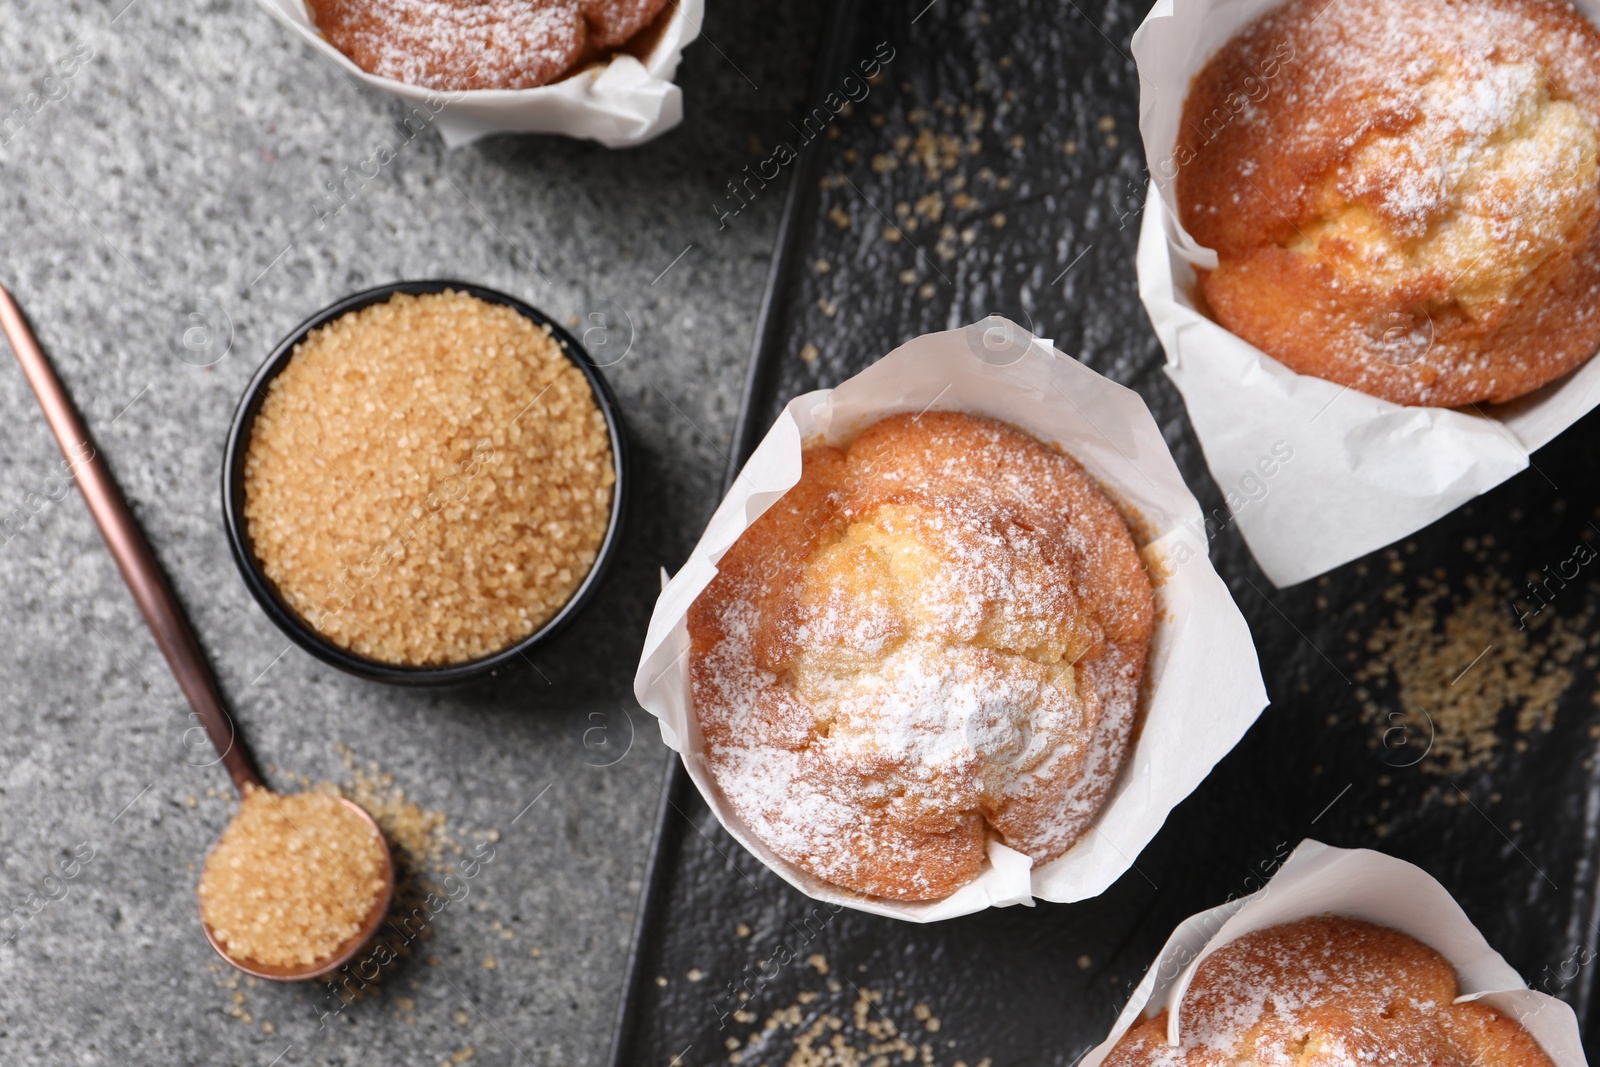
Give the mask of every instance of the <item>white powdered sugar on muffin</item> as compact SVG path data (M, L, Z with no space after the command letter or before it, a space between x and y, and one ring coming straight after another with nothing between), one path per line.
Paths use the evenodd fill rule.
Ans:
M712 775L735 812L776 853L821 878L869 895L934 900L977 875L992 837L1042 863L1061 854L1084 832L1108 794L1128 749L1152 619L1151 590L1126 524L1089 477L1070 459L1007 427L971 416L937 413L890 419L871 427L847 450L807 449L802 482L745 533L691 613L693 695Z
M1208 61L1191 86L1174 152L1180 218L1194 241L1218 252L1218 267L1200 273L1198 294L1221 325L1300 373L1316 375L1398 403L1447 406L1512 400L1564 374L1595 354L1600 332L1600 31L1565 0L1514 0L1488 5L1462 0L1291 0L1248 26Z
M439 91L531 88L557 80L585 58L622 47L661 13L667 0L524 0L512 4L485 0L307 0L314 24L325 37L368 73Z
M1168 1044L1169 1014L1165 1011L1134 1024L1105 1059L1102 1067L1371 1067L1377 1065L1452 1067L1551 1067L1551 1060L1532 1036L1512 1018L1481 1002L1456 1003L1460 985L1451 963L1430 947L1397 930L1339 916L1316 916L1248 933L1222 946L1200 963L1178 1011L1178 1044Z

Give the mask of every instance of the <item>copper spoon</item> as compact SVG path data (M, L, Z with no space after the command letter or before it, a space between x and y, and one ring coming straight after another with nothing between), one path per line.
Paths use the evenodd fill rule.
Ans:
M90 512L157 643L242 798L248 788L265 788L223 703L220 689L193 631L148 542L61 382L56 376L16 303L6 289L0 286L0 322L75 477ZM357 933L327 956L303 966L275 966L230 956L209 926L201 922L211 946L232 966L255 977L286 981L312 979L343 966L360 950L384 919L393 893L394 867L388 846L371 815L357 804L340 799L370 825L383 843L383 892Z

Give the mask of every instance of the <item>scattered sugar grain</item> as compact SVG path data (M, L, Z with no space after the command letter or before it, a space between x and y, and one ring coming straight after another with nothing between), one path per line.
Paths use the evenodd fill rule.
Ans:
M1503 716L1518 736L1551 729L1560 700L1574 681L1572 665L1582 650L1589 616L1560 616L1552 609L1533 616L1524 628L1508 608L1515 594L1510 582L1493 569L1466 578L1459 589L1433 577L1417 579L1416 594L1402 585L1384 598L1397 605L1392 616L1372 632L1365 645L1370 656L1355 678L1378 689L1362 698L1363 716L1374 725L1380 745L1395 738L1390 693L1396 698L1418 745L1427 747L1420 768L1436 774L1453 775L1492 763L1502 742ZM1528 750L1525 737L1515 736L1511 748L1518 753Z

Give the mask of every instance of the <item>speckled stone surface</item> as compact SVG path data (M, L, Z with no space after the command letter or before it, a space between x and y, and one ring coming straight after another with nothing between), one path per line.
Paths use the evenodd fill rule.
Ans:
M329 184L398 136L399 103L355 86L246 0L0 1L0 123L0 190L0 276L28 313L186 602L249 741L273 783L348 779L347 759L376 764L465 843L495 831L495 858L435 921L426 947L336 1017L314 989L233 983L201 936L194 895L199 863L233 810L225 774L187 743L188 711L75 491L60 479L61 458L9 353L0 358L0 748L0 906L10 913L0 948L0 1059L9 1064L92 1064L599 1063L605 1058L665 755L653 723L632 703L629 684L660 568L678 565L714 506L780 205L775 192L720 228L711 204L799 104L823 5L716 5L682 69L687 121L655 144L623 153L558 138L495 138L450 154L431 133L416 137L340 211L318 224ZM390 279L454 275L511 292L563 319L609 312L608 368L633 444L635 496L622 558L579 623L535 658L537 666L450 693L396 690L345 677L290 646L247 595L224 544L218 474L229 414L257 363L298 320L344 294Z

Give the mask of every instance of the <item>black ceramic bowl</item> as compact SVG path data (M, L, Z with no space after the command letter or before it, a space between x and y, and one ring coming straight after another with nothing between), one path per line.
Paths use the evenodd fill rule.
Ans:
M223 464L223 513L232 553L247 587L266 613L292 641L321 660L359 677L386 683L412 686L451 685L476 679L528 657L532 650L564 628L591 598L619 544L622 520L627 508L628 472L626 443L614 395L577 340L547 315L511 296L476 285L448 280L428 280L392 283L349 296L306 319L280 343L255 374L233 416ZM290 608L263 571L253 551L244 514L244 464L254 420L264 400L269 382L286 366L294 350L310 331L347 313L385 301L396 293L425 294L448 290L468 293L485 301L508 306L538 324L547 326L566 355L585 374L608 429L616 475L610 519L593 567L564 606L541 627L522 640L490 656L468 662L436 667L403 666L362 657L329 641Z

